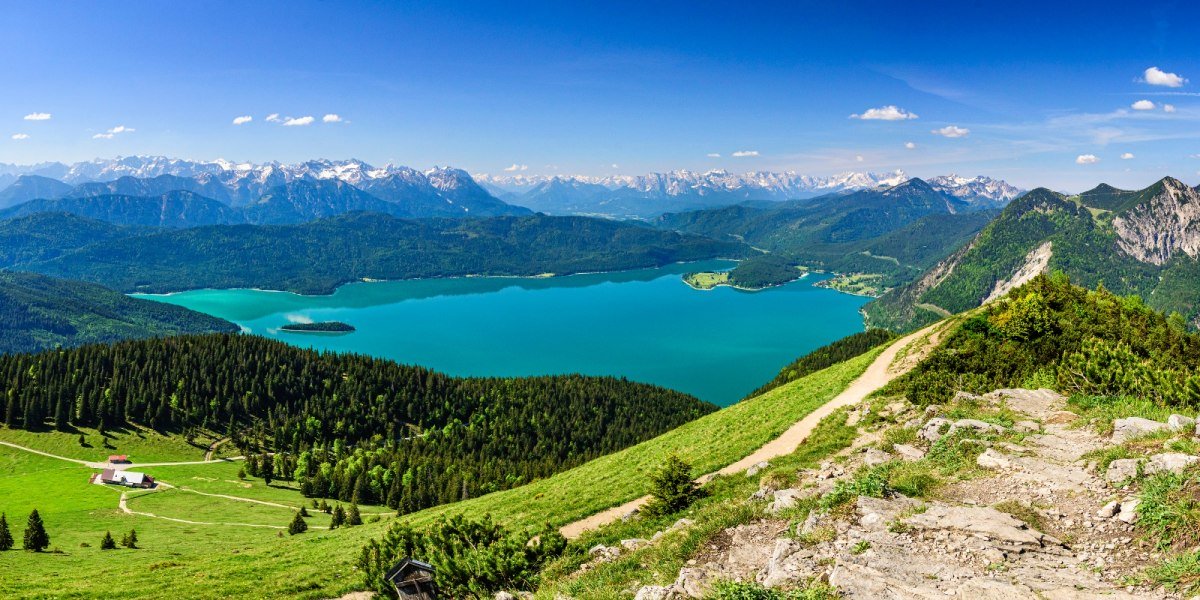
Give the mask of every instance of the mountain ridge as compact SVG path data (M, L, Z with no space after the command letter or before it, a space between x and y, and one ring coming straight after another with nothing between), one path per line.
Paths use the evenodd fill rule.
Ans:
M1044 188L1036 188L1010 204L971 241L908 284L885 294L864 308L871 325L905 329L939 318L937 314L920 306L932 306L951 312L961 312L993 298L995 292L1037 272L1061 271L1086 287L1104 286L1120 294L1138 294L1153 308L1178 312L1194 324L1200 324L1200 301L1195 290L1200 288L1200 192L1169 176L1139 190L1123 190L1104 184L1077 195L1066 195Z

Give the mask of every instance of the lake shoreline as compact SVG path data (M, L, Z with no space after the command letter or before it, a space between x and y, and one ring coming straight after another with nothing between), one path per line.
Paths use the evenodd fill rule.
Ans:
M812 349L863 329L859 310L865 299L817 288L811 284L826 277L810 277L772 288L770 293L736 293L699 294L679 282L685 272L729 269L735 262L709 260L624 272L544 278L444 278L387 282L380 285L343 286L337 295L312 296L243 290L213 290L149 297L231 320L249 333L320 351L364 354L430 368L452 376L516 377L563 373L613 376L671 388L720 405L731 404L776 375L778 369ZM304 335L278 330L284 322L344 322L354 325L356 332L349 335Z
M337 284L330 293L308 294L287 290L252 287L210 288L193 288L164 292L124 292L128 296L150 298L167 297L196 292L247 291L270 293L288 294L305 298L325 298L334 296L343 287L356 284L364 284L424 281L440 281L466 279L553 280L580 276L630 273L665 268L671 266L717 261L738 263L743 259L716 257L691 261L677 261L663 264L627 269L571 272L567 273L544 273L532 275L506 275L472 274L432 277L419 277L399 279L387 279L365 278L347 281Z

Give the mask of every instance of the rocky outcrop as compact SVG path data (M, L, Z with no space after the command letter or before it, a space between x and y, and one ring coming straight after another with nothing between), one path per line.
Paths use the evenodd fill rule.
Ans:
M1113 423L1112 441L1117 444L1165 430L1169 429L1168 424L1139 417L1129 417L1127 418L1116 419Z
M1119 247L1139 261L1159 265L1165 264L1176 256L1182 254L1193 258L1200 254L1200 193L1175 179L1167 177L1151 188L1152 196L1113 219L1113 227L1117 234Z
M1155 598L1174 598L1168 592L1128 583L1137 580L1154 551L1137 540L1138 499L1129 488L1114 498L1113 486L1131 486L1148 473L1183 472L1200 458L1173 451L1114 461L1102 473L1089 461L1090 453L1115 443L1094 431L1073 425L1080 417L1066 409L1066 398L1050 390L999 390L979 396L963 394L954 400L974 406L1005 407L1013 425L1011 430L981 419L952 419L953 410L930 406L923 414L912 409L891 411L898 425L917 429L917 442L880 447L884 431L866 432L837 459L801 473L797 486L783 490L762 490L756 496L766 509L761 520L723 531L667 587L646 586L637 591L637 598L656 599L701 598L717 580L752 581L769 588L792 589L818 580L835 586L842 598L860 599ZM825 493L869 467L924 460L926 451L946 435L963 431L975 451L976 474L940 487L934 499L918 500L890 492L883 498L859 496L852 506L825 513L814 510L799 524L774 516L771 511L793 506L796 499ZM1168 423L1124 418L1114 428L1118 439L1132 439L1169 428ZM1171 423L1177 434L1190 437L1192 425L1182 415Z
M1023 285L1042 273L1047 271L1052 254L1052 241L1047 241L1028 253L1022 263L1007 280L997 281L989 295L983 300L984 304L1005 296L1011 291Z

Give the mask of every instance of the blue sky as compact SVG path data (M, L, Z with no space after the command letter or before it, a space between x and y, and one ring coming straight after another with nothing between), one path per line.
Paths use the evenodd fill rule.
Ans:
M443 163L495 174L515 165L525 173L635 173L666 169L795 170L811 174L902 168L915 175L988 174L1022 185L1079 190L1103 181L1132 188L1170 174L1194 184L1200 179L1200 11L1193 3L978 3L821 2L751 3L448 2L374 3L325 2L75 3L6 2L0 52L5 91L0 96L0 162L70 161L135 154L259 161L350 157L422 167ZM892 120L850 117L879 114L917 117ZM1145 99L1153 109L1132 108Z

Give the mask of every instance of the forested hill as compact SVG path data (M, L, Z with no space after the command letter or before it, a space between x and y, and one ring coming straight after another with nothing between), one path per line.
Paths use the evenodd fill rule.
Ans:
M134 299L95 284L63 280L32 273L0 271L0 353L29 352L49 348L185 333L224 332L237 331L237 326L227 321L180 307L163 303Z
M104 283L125 292L162 292L201 288L258 287L306 293L330 293L338 284L363 279L402 279L471 275L515 275L562 274L652 267L681 261L744 256L747 247L736 241L719 242L698 236L658 230L637 224L580 217L543 216L408 220L373 213L355 213L299 225L220 225L179 230L116 227L69 215L37 215L0 223L0 259L7 257L14 262L1 265L63 277ZM66 232L66 241L55 240L58 231Z
M663 216L655 221L658 226L719 239L737 239L785 258L793 264L843 273L866 273L880 275L880 287L892 287L906 283L960 247L988 223L995 213L964 202L931 186L923 180L914 178L890 188L864 190L849 194L837 194L807 200L769 204L740 205ZM741 279L740 267L730 274L732 279ZM746 271L758 261L752 260L746 263Z
M274 467L281 478L298 478L307 493L363 502L383 502L406 511L515 486L651 438L717 408L676 391L614 378L571 375L523 378L454 378L426 369L358 355L319 353L254 336L217 334L91 345L65 351L0 356L0 377L9 389L3 415L7 427L69 429L72 425L116 427L128 421L175 433L195 427L229 431L244 451L275 451Z
M909 284L888 293L865 308L870 324L897 329L913 328L941 317L942 310L954 313L964 311L995 297L1038 272L1061 271L1088 288L1101 284L1118 294L1138 294L1153 308L1181 313L1196 326L1200 320L1200 191L1168 177L1142 190L1126 191L1104 185L1071 197L1041 187L1014 201L967 245Z

